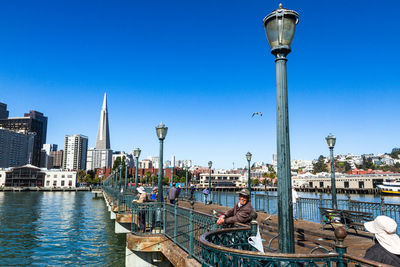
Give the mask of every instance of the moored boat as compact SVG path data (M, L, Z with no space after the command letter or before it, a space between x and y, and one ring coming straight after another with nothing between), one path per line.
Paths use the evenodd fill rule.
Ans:
M400 180L397 180L389 179L385 181L384 181L382 185L377 185L377 186L381 191L382 194L391 194L400 195Z

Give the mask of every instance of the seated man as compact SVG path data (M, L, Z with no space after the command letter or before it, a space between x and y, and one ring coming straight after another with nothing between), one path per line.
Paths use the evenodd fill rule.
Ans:
M249 200L250 198L250 193L248 189L242 189L242 190L238 192L239 196L239 200L237 204L231 209L223 213L219 218L216 225L220 225L224 223L227 224L241 223L248 224L251 222L252 218L252 213L255 213L251 204Z

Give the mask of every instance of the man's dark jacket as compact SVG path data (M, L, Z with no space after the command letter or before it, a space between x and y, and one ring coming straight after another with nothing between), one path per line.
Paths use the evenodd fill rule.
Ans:
M253 208L250 201L247 202L247 203L239 208L238 205L240 203L236 203L236 205L231 209L226 212L224 212L225 217L224 222L227 224L232 224L237 222L246 224L250 223L251 219L251 213L253 212Z
M365 258L371 260L386 264L392 265L395 266L400 266L400 256L398 255L393 254L384 248L378 243L377 243L371 247L366 251Z

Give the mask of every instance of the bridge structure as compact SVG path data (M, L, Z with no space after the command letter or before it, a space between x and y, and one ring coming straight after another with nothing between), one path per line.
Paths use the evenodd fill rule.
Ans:
M155 202L138 203L134 201L137 197L134 191L127 189L115 174L111 174L103 183L103 195L110 213L110 218L115 220L115 234L126 234L125 266L243 266L348 266L386 266L382 264L367 260L347 253L348 248L344 241L347 235L344 228L338 227L335 231L331 250L326 249L320 245L306 254L304 249L294 254L285 254L271 248L271 243L278 236L274 235L270 239L263 241L264 252L259 251L249 243L249 238L256 236L259 228L256 220L252 221L250 226L244 225L237 225L233 228L221 228L216 225L217 216L215 212L211 214L195 207L200 207L199 203L193 201L173 205L164 200L163 202ZM314 201L313 204L304 204L303 213L307 206L310 210L316 208ZM254 194L252 201L260 201ZM213 198L218 201L218 194ZM260 214L266 212L258 210Z

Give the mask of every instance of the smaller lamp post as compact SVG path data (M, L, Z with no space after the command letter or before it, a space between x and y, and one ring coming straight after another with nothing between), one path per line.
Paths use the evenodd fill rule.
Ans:
M185 181L186 193L185 193L187 198L188 194L188 165L187 163L185 164L186 174Z
M128 172L128 160L126 157L125 162L125 179L124 188L124 192L126 192L127 188Z
M163 173L163 143L167 133L168 127L167 127L161 122L156 128L156 133L160 143L159 165L158 182L158 191L159 189L158 200L156 201L162 202L163 198L163 189L162 185Z
M209 195L209 199L208 204L211 204L212 203L211 198L211 175L212 161L210 161L208 162L209 172L209 189L208 187Z
M122 169L123 165L122 164L122 160L121 163L119 167L119 178L118 189L120 190L122 186Z
M331 134L330 134L325 138L327 143L330 150L331 171L331 182L332 202L332 207L333 209L337 209L337 201L336 190L335 177L334 158L333 150L336 142L336 137Z
M250 164L252 156L253 155L249 152L247 152L246 156L248 163L248 189L250 193L250 197L251 195L251 173Z
M136 164L135 171L135 194L137 190L138 180L138 167L139 159L138 161L141 151L139 148L137 148L133 151L134 155Z

